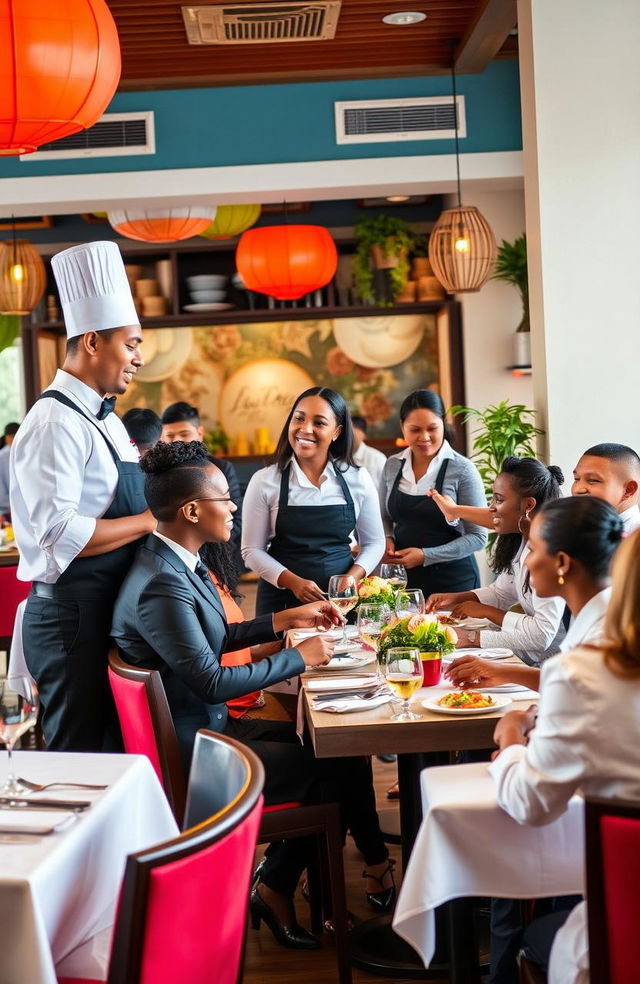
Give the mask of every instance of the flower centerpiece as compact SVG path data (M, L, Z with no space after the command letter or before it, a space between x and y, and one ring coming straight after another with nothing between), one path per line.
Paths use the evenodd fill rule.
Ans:
M358 585L358 603L375 604L387 605L392 612L394 609L396 596L393 586L386 580L375 575L371 575L362 579Z
M442 626L434 615L416 614L409 617L395 618L382 629L378 651L378 659L382 661L387 650L393 647L406 647L417 648L420 652L423 668L424 686L431 686L439 683L442 657L455 649L457 634L451 626Z

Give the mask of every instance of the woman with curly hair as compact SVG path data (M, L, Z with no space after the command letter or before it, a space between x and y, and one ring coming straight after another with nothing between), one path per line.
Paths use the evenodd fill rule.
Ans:
M251 746L266 767L265 796L266 803L339 801L345 830L348 825L363 852L374 883L368 886L373 895L388 866L388 852L379 829L369 763L365 757L316 760L309 745L301 745L291 722L229 719L226 701L302 673L308 668L329 662L334 645L317 634L292 647L245 665L222 666L222 653L279 639L286 630L304 626L326 628L343 620L325 599L274 614L266 614L239 624L228 624L217 590L198 553L205 543L226 544L231 536L234 508L225 476L208 458L206 447L201 442L158 444L140 462L145 475L145 496L159 527L142 542L116 601L112 635L128 663L160 670L186 766L190 760L196 731L203 727L229 735ZM255 919L265 921L279 943L292 948L315 949L321 944L297 924L292 896L307 861L308 842L301 839L271 844L250 902Z
M331 575L353 575L358 581L375 568L384 552L384 536L375 487L366 469L357 467L353 460L353 431L349 411L342 396L326 387L313 387L302 393L295 401L279 437L274 463L253 474L246 491L244 502L245 522L242 539L242 555L246 566L260 575L256 611L261 612L273 611L324 598ZM358 545L357 556L352 555L350 537L354 529Z

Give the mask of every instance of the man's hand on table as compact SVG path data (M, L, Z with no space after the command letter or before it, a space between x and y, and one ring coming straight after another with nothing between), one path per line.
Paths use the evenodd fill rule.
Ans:
M506 713L499 721L494 732L494 741L498 746L498 750L494 752L492 758L496 758L503 749L511 745L517 744L526 745L528 741L528 735L535 726L537 711L537 705L531 705L526 711L516 710Z
M323 636L317 635L304 640L297 644L296 648L300 653L307 668L327 664L332 658L335 645L335 641L330 640Z

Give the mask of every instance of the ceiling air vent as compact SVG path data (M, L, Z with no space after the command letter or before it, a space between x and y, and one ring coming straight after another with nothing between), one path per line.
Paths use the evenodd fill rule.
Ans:
M433 97L381 100L365 100L335 103L336 139L338 144L372 143L417 140L452 139L455 135L455 114L452 96ZM461 139L466 136L466 125L464 96L456 96L459 128L458 134Z
M335 35L342 0L321 0L318 2L263 3L259 5L243 4L183 6L182 10L188 41L192 45L253 44L322 40L332 39Z
M131 113L109 113L104 115L91 127L56 141L41 145L38 151L32 154L21 155L20 161L37 161L151 154L155 154L154 111Z

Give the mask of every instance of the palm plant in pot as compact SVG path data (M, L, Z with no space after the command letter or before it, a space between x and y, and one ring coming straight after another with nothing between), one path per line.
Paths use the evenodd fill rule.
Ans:
M354 231L358 243L353 265L357 289L363 301L368 302L374 301L379 306L390 306L405 287L408 278L409 268L408 256L413 243L414 235L406 221L385 215L364 218L357 223ZM382 292L376 289L380 285L374 283L374 274L376 270L386 270L388 290Z
M531 361L528 281L526 236L524 234L512 243L503 240L498 252L492 279L501 280L516 287L520 293L523 306L523 314L522 319L516 331L516 336L514 340L514 365L519 366L529 366Z

